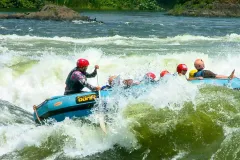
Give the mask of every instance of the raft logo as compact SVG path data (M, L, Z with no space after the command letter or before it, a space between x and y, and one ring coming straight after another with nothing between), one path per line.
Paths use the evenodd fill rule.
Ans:
M84 96L77 96L76 98L76 102L79 103L90 101L93 101L98 97L94 94L90 95Z
M57 102L53 105L55 106L59 106L63 103L60 101L58 102Z

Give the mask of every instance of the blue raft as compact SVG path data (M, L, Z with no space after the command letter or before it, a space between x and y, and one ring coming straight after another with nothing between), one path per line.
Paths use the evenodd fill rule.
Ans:
M33 106L34 112L33 117L35 122L40 123L44 120L51 118L57 121L58 122L62 121L67 117L71 118L69 119L76 118L85 117L91 114L92 113L91 109L95 106L96 102L96 98L100 97L98 92L83 92L81 93L74 94L70 95L60 96L55 96L51 98L46 100L40 104L36 106L36 105ZM100 91L101 97L106 97L109 95L109 91Z
M58 122L63 121L67 116L71 119L75 117L77 118L89 116L92 112L91 109L95 106L96 102L96 98L100 97L98 92L83 92L81 93L63 96L55 96L49 99L47 99L42 103L38 105L33 107L34 108L34 112L33 116L35 122L40 123L44 120L50 118L54 119ZM240 79L238 78L233 78L232 80L226 79L215 79L205 78L202 80L194 80L188 81L194 84L206 84L219 86L223 86L238 90L240 89ZM126 96L128 96L128 94L136 94L139 92L142 94L145 93L144 88L144 86L148 88L150 87L147 85L138 85L135 87L133 87L133 90L129 90L130 93L126 92ZM101 97L105 98L109 96L111 92L111 90L102 90L104 91L100 91ZM141 89L140 91L136 90L137 89ZM139 95L134 95L137 96Z
M233 78L232 80L226 79L217 79L205 78L202 80L194 80L188 81L194 84L206 84L219 86L223 86L228 87L232 89L239 90L240 88L240 79L238 78Z

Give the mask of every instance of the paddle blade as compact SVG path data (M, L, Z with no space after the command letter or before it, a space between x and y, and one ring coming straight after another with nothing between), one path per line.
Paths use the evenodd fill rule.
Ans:
M234 77L235 70L235 68L230 75L229 78L230 80L234 78L235 76Z
M104 115L100 114L98 118L99 118L99 123L102 130L106 135L107 133L106 127L104 119Z

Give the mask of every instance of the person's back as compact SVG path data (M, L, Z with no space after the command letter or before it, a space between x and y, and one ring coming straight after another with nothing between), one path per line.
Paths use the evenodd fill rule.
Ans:
M189 76L188 80L201 80L204 78L202 77L195 77L195 74L199 71L195 69L194 69L189 72Z
M100 89L100 87L95 87L87 83L87 78L95 77L97 74L97 69L100 67L97 65L95 66L95 70L90 74L86 72L87 68L89 64L89 62L85 59L79 59L77 62L77 67L76 67L69 73L65 83L66 85L64 95L66 95L78 93L82 92L82 89L85 87L93 91L96 91Z
M194 65L197 71L194 75L194 77L210 78L229 78L231 75L231 77L235 77L235 76L231 74L230 76L220 75L216 74L209 70L205 70L205 65L203 60L201 59L196 59L194 63ZM234 72L233 73L234 75Z

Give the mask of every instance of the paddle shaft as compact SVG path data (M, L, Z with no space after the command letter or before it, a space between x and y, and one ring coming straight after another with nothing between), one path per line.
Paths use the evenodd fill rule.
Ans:
M100 114L98 115L100 127L105 134L107 134L106 125L105 124L104 115L102 114ZM101 106L102 104L101 94L100 90L98 91L99 97L99 102L98 106ZM99 86L98 72L97 75L97 85Z

